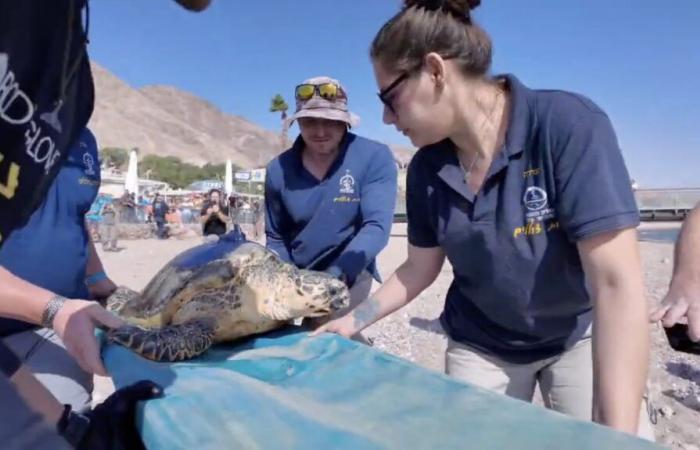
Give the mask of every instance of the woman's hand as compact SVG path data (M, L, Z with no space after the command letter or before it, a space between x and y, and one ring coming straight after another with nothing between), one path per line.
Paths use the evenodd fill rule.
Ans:
M355 329L355 321L352 313L330 321L325 324L320 326L310 333L310 336L316 336L322 333L334 333L347 338L350 338L358 332Z

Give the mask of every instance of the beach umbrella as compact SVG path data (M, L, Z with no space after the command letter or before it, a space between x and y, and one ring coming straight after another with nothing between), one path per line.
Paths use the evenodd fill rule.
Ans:
M138 198L139 193L138 192L139 188L138 183L138 169L137 154L135 150L132 150L130 153L126 177L125 178L125 189L134 194L135 198Z
M224 189L227 197L234 193L233 183L233 179L232 164L231 160L229 159L226 164Z

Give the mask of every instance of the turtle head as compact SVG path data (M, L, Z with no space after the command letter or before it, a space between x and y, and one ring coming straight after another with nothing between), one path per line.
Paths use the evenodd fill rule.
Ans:
M290 305L299 316L314 317L327 315L334 311L347 307L350 301L350 294L348 288L345 283L330 275L322 272L307 270L299 270L297 276L294 277L296 298Z

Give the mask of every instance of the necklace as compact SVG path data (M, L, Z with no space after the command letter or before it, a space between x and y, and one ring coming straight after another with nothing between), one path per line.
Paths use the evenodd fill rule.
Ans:
M466 168L459 157L458 158L459 163L463 173L465 183L469 183L470 176L473 169L477 161L480 157L480 153L477 153L470 163L468 168ZM484 120L481 126L481 130L484 129L488 119L492 117L498 103L498 99L503 93L502 89L498 89L494 99L493 105L488 115Z
M458 158L459 163L463 173L465 183L468 183L470 178L471 172L473 169L480 155L478 153L473 159L468 168L465 167L461 160L461 159Z

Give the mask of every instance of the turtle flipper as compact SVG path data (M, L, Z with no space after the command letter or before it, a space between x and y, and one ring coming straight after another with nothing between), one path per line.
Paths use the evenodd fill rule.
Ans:
M172 362L193 358L203 353L212 345L215 332L213 327L208 321L198 320L193 320L180 324L167 326L163 328L150 330L130 325L111 330L107 334L109 340L122 345L134 351L144 357L155 361Z

